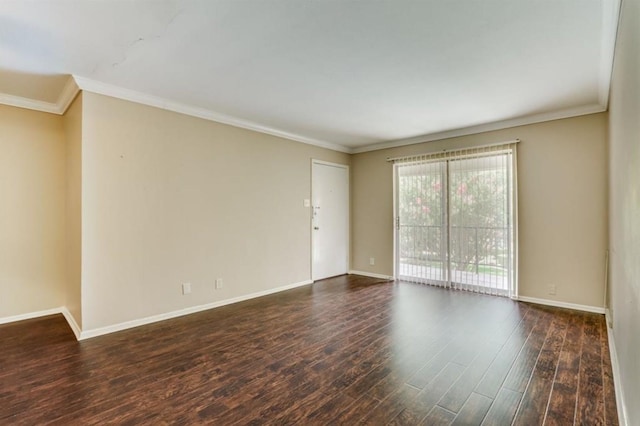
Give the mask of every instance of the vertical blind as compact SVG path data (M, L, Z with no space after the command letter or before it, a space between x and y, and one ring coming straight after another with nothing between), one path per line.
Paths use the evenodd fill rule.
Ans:
M517 273L516 180L516 141L494 145L391 159L394 164L396 187L395 213L396 227L396 274L399 279L458 289L505 296L517 296Z

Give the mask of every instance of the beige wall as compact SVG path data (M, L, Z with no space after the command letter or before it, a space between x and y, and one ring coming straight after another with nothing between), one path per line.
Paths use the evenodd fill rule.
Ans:
M310 198L311 158L351 164L352 224L351 270L393 275L392 168L385 158L448 148L464 147L520 138L519 153L520 295L592 306L603 306L604 251L607 245L607 169L606 150L607 114L597 114L416 145L359 154L353 156L86 92L77 99L63 118L4 106L0 118L2 151L0 176L4 200L1 218L2 284L8 294L0 303L0 318L65 305L85 331L310 280L309 209L303 206L303 199ZM181 295L182 282L191 282L192 294ZM225 287L214 291L215 278L223 278ZM555 297L547 293L550 283L558 287ZM635 158L623 150L619 162ZM369 257L376 258L376 266L369 266Z
M349 164L348 155L237 128L99 95L83 93L82 194L82 274L83 329L88 330L262 291L310 279L310 247L309 208L303 207L303 200L310 197L311 158ZM191 282L192 294L183 296L180 289L183 282ZM216 278L224 279L224 287L216 291L213 286Z
M607 242L607 188L606 113L591 115L531 125L409 146L357 154L352 157L352 269L386 275L393 275L393 233L392 166L385 158L512 140L516 138L523 140L518 146L519 220L519 280L520 296L532 297L597 307L603 307L604 284L604 261ZM557 285L557 294L553 296L547 293L549 284ZM376 266L369 266L369 257L376 258Z
M81 201L82 135L82 94L79 94L63 117L63 121L66 143L66 232L66 306L69 312L74 318L78 326L82 328L81 295Z
M613 332L621 374L619 378L626 404L628 425L640 425L640 405L633 402L640 400L640 187L640 3L636 0L624 0L617 42L611 92L609 133L610 145L610 212L610 300L609 305L613 320Z
M0 318L26 314L61 307L65 302L65 144L61 117L53 115L0 105Z

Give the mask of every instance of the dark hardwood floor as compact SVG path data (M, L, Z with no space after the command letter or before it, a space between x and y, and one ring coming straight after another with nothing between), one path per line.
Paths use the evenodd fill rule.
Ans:
M345 276L318 282L309 286L213 310L78 342L61 315L0 325L0 424L243 424L330 424L525 425L618 424L604 316L520 303L511 300L406 283L395 283L355 276Z

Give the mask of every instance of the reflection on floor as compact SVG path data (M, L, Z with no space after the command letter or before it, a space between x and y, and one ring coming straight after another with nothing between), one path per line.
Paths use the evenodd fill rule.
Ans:
M106 423L151 424L357 424L490 424L617 424L616 410L605 323L602 315L531 305L503 298L354 276L342 276L270 296L78 342L60 315L0 326L0 424L102 424Z

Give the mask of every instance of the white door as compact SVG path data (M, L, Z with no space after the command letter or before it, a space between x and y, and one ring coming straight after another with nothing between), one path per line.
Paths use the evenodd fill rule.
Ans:
M349 170L347 166L313 160L312 165L312 279L317 280L348 273L349 257Z

